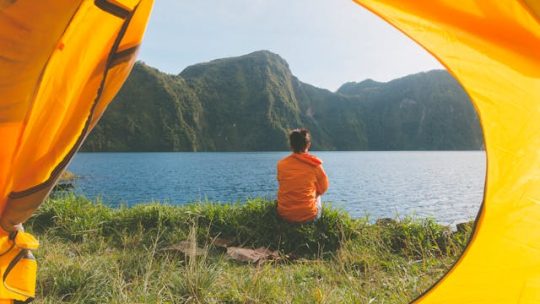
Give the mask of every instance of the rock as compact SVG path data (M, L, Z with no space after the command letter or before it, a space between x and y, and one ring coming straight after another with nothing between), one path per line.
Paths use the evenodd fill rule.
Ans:
M397 221L391 218L381 218L376 220L376 225L385 226L396 225L397 223Z
M69 171L64 171L60 176L58 179L57 183L54 187L52 191L54 193L62 192L66 192L70 191L74 189L74 182L76 181L78 177L73 173Z
M66 183L70 183L75 181L78 177L78 176L71 172L66 170L67 171L62 172L59 178L59 182Z
M233 242L233 241L226 239L219 238L215 238L212 243L214 246L222 248L226 248L230 246Z
M74 185L71 183L59 183L55 185L52 191L55 192L65 192L70 191L74 189Z
M163 251L167 251L180 252L188 256L199 256L204 254L205 250L201 248L197 247L195 243L188 241L181 241L180 243L161 249Z
M231 259L242 262L255 263L260 263L269 260L278 260L280 257L278 251L273 251L266 248L262 247L256 249L252 249L237 247L227 247L227 254Z

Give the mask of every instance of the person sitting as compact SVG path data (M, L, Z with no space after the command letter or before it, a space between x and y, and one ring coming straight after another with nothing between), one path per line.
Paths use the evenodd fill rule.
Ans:
M327 176L322 166L322 161L318 158L308 152L311 145L311 136L306 128L292 130L289 135L290 146L293 153L277 162L277 179L279 184L279 188L277 198L277 209L279 216L289 222L302 223L311 222L320 218L322 210L321 195L327 191L329 184Z

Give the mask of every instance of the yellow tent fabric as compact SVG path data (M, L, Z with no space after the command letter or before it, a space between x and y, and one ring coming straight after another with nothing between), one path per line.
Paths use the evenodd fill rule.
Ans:
M2 147L0 151L0 210L4 210L3 217L25 220L20 216L27 215L27 210L41 202L84 139L125 80L133 65L152 5L152 0L98 0L92 1L58 0L52 1L0 0L0 135Z
M440 60L463 86L470 96L477 110L483 127L487 157L487 174L483 206L478 216L474 234L464 254L444 278L414 302L419 303L500 303L509 304L540 303L540 0L427 0L423 1L381 0L354 0L375 13L416 41Z
M154 0L56 0L52 1L0 0L0 213L0 225L5 228L24 222L47 195L58 178L125 80L131 70ZM8 285L5 280L0 285L0 302L6 295L2 289ZM15 242L2 233L0 237L0 242ZM0 272L4 262L0 258ZM12 294L10 299L18 299Z

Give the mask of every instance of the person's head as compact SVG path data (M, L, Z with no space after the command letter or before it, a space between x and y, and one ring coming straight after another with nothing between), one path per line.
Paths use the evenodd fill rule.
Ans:
M308 129L302 128L298 128L300 129L295 129L290 132L289 137L290 146L293 152L296 153L302 153L307 152L311 145L311 137Z

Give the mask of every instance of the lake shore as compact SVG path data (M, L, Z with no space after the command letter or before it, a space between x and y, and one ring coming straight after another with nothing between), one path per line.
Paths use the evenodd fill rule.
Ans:
M276 216L275 203L261 199L253 199L241 204L225 204L199 203L180 206L174 206L152 203L128 207L112 208L88 199L68 194L49 199L28 222L25 227L40 239L41 247L36 253L39 265L36 303L343 303L405 303L415 298L441 277L460 255L468 240L472 225L468 224L455 231L432 220L388 219L371 223L366 219L353 219L344 211L326 207L320 220L313 224L296 225L284 222ZM276 253L272 258L249 263L233 259L225 247L253 249L263 247Z
M361 218L367 215L372 219L411 216L422 218L433 217L441 224L452 225L474 219L482 202L485 176L485 155L481 152L348 152L313 152L324 161L323 165L331 184L323 200L345 210L354 218ZM154 200L179 205L200 201L223 202L243 202L252 198L275 199L278 188L276 177L276 163L282 158L287 156L288 152L258 152L254 153L79 153L68 168L80 177L74 184L74 192L93 199L100 198L108 205L126 204L131 205Z

